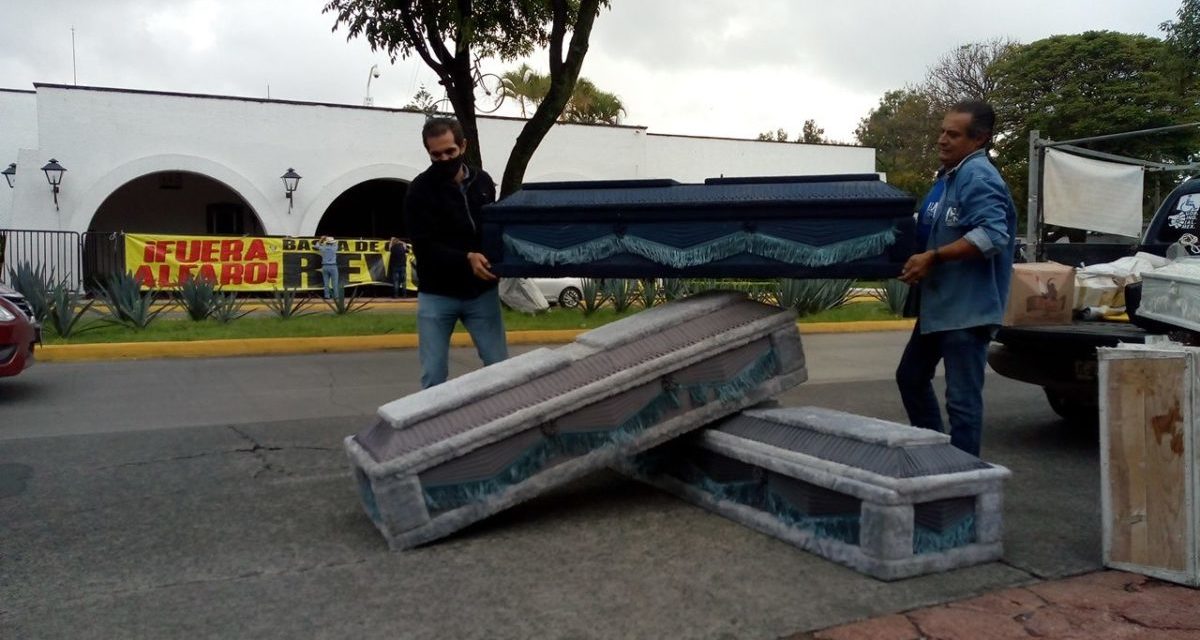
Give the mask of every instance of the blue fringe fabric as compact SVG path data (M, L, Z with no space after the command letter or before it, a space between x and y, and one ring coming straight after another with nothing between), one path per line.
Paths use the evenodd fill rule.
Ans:
M716 498L742 504L770 514L788 526L809 531L819 538L833 539L852 545L859 545L861 513L817 515L806 514L795 508L787 499L770 489L763 480L720 482L714 481L695 465L689 464L681 474L672 474L677 478Z
M696 383L685 386L693 406L702 406L715 397L721 404L728 404L736 401L742 397L777 370L778 364L774 351L770 350L757 359L746 369L729 381L721 383Z
M786 499L767 489L767 511L789 526L809 531L817 537L837 540L850 545L860 545L860 536L861 514L807 515L794 508Z
M621 254L634 254L653 262L675 268L693 267L718 261L742 254L750 254L790 264L811 267L824 267L879 255L895 242L898 233L894 228L821 246L816 246L760 233L741 231L685 248L677 247L630 235L607 235L568 247L554 248L504 234L503 239L507 251L511 252L531 263L548 266L587 264Z
M975 514L969 514L956 524L943 531L918 526L914 528L913 550L914 554L934 553L965 546L974 543L976 539Z
M490 478L448 485L426 487L423 492L427 508L432 512L444 511L483 500L531 477L546 467L550 461L560 457L577 457L606 446L625 444L650 427L657 424L669 411L680 408L679 391L685 391L694 399L694 388L702 388L704 393L714 393L721 401L742 396L772 376L777 369L777 357L773 350L769 350L730 379L722 383L698 383L693 385L665 386L662 392L622 423L613 428L581 432L558 433L548 436L525 451L503 470Z

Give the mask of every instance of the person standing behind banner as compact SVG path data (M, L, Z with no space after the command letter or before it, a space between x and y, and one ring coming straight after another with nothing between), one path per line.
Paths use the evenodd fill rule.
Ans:
M418 299L418 342L422 388L429 388L447 380L450 336L460 319L470 334L480 358L485 366L504 360L508 355L496 276L490 270L491 264L482 252L482 206L495 201L495 186L491 176L481 169L467 166L463 161L468 142L459 123L453 119L434 118L427 121L422 131L422 141L431 161L430 167L415 178L408 188L404 210L405 221L416 259Z
M331 236L325 235L315 245L321 257L321 269L323 284L323 296L327 299L337 297L340 287L337 257L337 241Z
M914 426L944 431L942 415L932 382L939 360L945 364L946 404L952 445L977 457L980 453L983 417L983 388L989 344L1001 324L1008 296L1015 250L1016 212L1008 187L988 157L995 121L994 109L986 103L972 100L955 103L944 117L937 145L941 164L938 179L918 214L918 234L924 245L904 264L899 280L914 286L917 302L917 322L896 371L897 386L910 421Z
M408 244L393 236L389 241L389 279L393 286L393 297L407 297L408 293L407 286L407 264L409 249Z

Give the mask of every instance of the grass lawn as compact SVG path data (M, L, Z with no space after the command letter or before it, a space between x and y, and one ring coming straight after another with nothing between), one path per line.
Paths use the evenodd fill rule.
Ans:
M195 340L378 335L416 332L416 316L413 312L401 313L375 311L336 316L328 312L286 320L255 313L224 325L211 320L199 322L177 317L159 317L141 332L122 326L107 325L96 320L83 321L93 327L66 340L57 336L50 325L43 328L44 344L71 344L155 341L191 341ZM587 317L579 310L553 308L549 312L535 316L504 310L505 326L508 331L586 329L598 327L641 310L637 305L618 315L610 308L604 308ZM881 302L871 301L854 303L799 319L801 323L827 321L839 322L896 319Z

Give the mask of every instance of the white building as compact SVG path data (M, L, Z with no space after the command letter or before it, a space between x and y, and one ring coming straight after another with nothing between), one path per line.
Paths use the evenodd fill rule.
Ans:
M0 89L0 169L16 163L13 188L0 191L0 230L42 230L78 234L121 231L144 233L310 235L328 233L342 237L386 237L403 234L401 211L406 184L429 165L418 134L426 116L418 112L370 107L36 83L34 91ZM639 126L600 126L559 124L549 132L530 164L525 181L668 178L690 183L717 176L874 173L875 149L851 146L795 144L654 134ZM481 116L478 123L485 168L499 181L510 149L523 124L522 119ZM66 169L57 199L41 169L53 158ZM287 199L281 177L291 167L302 177L292 199Z

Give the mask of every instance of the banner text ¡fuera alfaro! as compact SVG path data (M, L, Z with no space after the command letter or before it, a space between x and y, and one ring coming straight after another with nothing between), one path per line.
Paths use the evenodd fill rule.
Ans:
M126 269L147 289L174 288L192 278L209 279L226 291L268 291L280 289L318 290L322 288L321 259L315 247L316 238L187 236L127 234L125 238ZM344 287L387 282L388 252L386 240L338 240L338 273Z

